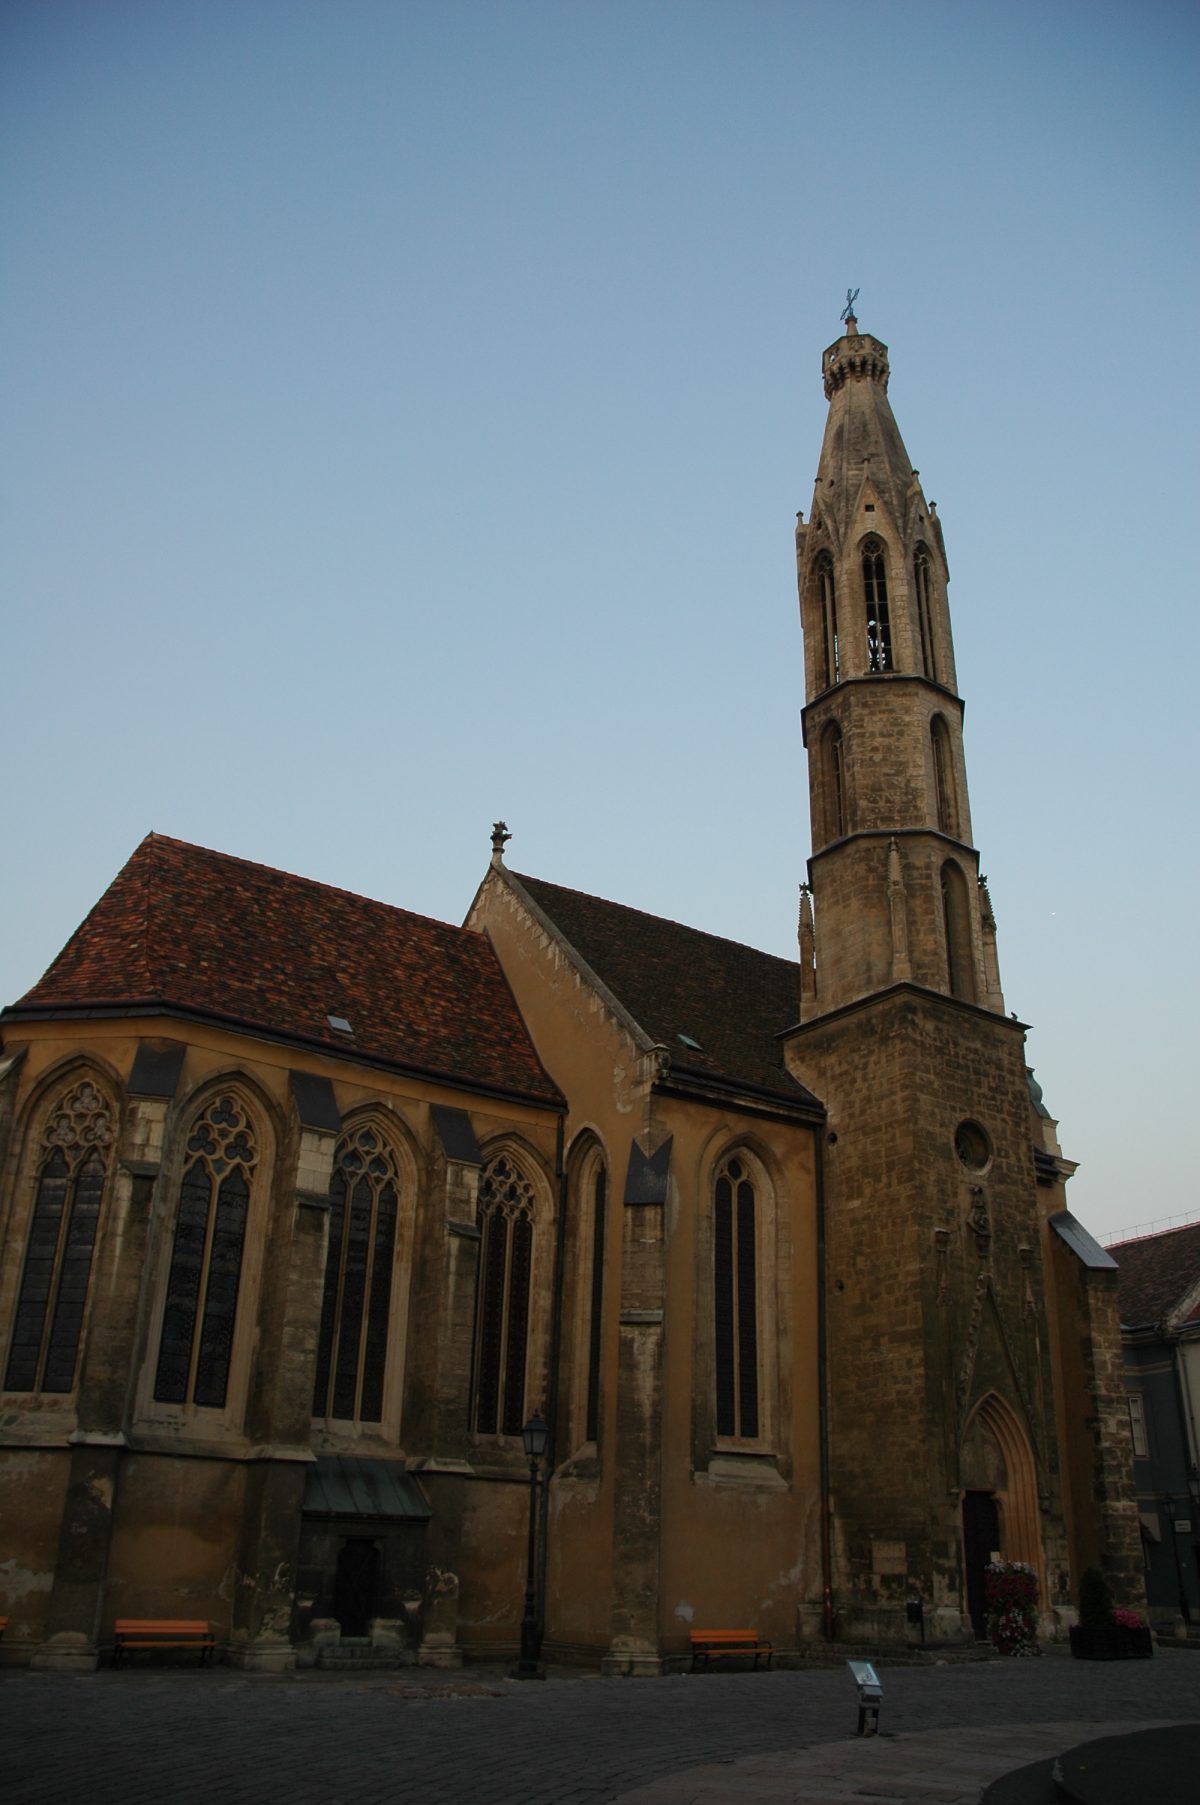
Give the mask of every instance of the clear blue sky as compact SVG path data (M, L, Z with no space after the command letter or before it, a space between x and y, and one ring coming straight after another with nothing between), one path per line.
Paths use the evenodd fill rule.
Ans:
M1028 1047L1073 1159L1072 1205L1099 1234L1200 1207L1182 1123L1194 1119L1196 980L1196 213L1200 11L1186 2L812 4L317 0L8 0L0 15L3 285L0 354L8 417L0 476L5 652L1 1000L27 989L151 827L458 921L485 866L492 819L509 821L511 865L790 955L808 837L792 526L809 504L825 415L818 366L851 283L862 326L889 342L900 429L945 524L975 828L997 913L1007 1005L1034 1024Z

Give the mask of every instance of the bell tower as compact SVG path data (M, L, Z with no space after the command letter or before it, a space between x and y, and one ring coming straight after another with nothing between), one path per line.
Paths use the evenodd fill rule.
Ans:
M796 549L805 664L804 734L809 766L813 850L801 899L799 1024L785 1040L788 1068L827 1105L823 1192L831 1611L842 1640L903 1639L905 1599L919 1595L939 1635L968 1637L979 1614L983 1567L993 1551L1036 1567L1044 1610L1066 1601L1068 1559L1047 1317L1047 1234L1037 1188L1023 1026L1003 1010L992 913L973 840L941 525L907 453L888 400L889 349L849 315L821 362L828 414L809 522L797 524Z
M888 400L888 348L848 315L844 335L825 351L821 365L829 408L810 520L796 526L797 567L805 653L804 737L808 752L813 855L809 875L816 910L811 957L805 951L802 1017L807 1020L903 980L1002 1012L992 913L974 850L947 589L948 570L940 523L911 464Z

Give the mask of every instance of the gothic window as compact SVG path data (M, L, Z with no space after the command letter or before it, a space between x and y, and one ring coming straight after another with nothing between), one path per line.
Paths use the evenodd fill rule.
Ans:
M717 1437L756 1438L759 1433L759 1381L757 1248L758 1230L756 1188L745 1160L735 1155L724 1160L715 1179L713 1234L716 1424Z
M880 540L872 538L863 543L862 562L866 616L868 671L885 673L893 668L884 548Z
M817 593L821 612L824 681L826 688L840 680L840 657L835 584L832 560L828 552L823 552L818 558L816 566Z
M935 784L937 820L939 830L956 837L958 830L950 737L944 719L939 715L933 717L930 726L931 749Z
M371 1423L382 1422L400 1182L395 1156L376 1128L368 1123L352 1128L337 1145L331 1181L329 1232L313 1406L313 1416Z
M225 1091L212 1100L197 1117L187 1138L154 1389L156 1401L221 1408L226 1403L248 1210L258 1151L248 1114L237 1096Z
M839 726L832 722L826 729L823 736L824 758L824 777L826 793L826 839L835 839L844 836L846 828L844 777L843 737Z
M480 1179L479 1214L482 1234L477 1312L477 1353L473 1427L481 1435L519 1435L525 1419L525 1377L532 1266L534 1201L533 1185L510 1156L502 1153L488 1162Z
M946 861L942 868L941 889L949 990L952 995L971 1002L976 1001L970 925L970 915L966 881L960 867L953 861Z
M934 681L938 680L932 618L931 585L931 564L928 549L920 543L915 549L913 565L914 587L923 670L925 675Z
M69 1393L73 1388L98 1220L114 1134L113 1104L86 1078L63 1095L52 1111L41 1138L31 1221L4 1384L7 1391Z
M585 1425L585 1440L595 1443L598 1439L602 1332L603 1268L606 1205L606 1169L602 1162L596 1161L589 1171L587 1180L591 1204L591 1260L589 1296Z

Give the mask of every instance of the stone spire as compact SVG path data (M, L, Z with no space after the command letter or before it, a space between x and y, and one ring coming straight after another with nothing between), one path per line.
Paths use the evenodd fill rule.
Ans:
M911 513L928 513L923 501L917 506L921 488L890 406L887 393L890 370L887 346L870 334L861 333L853 313L846 319L847 332L824 351L822 362L824 392L830 404L819 466L815 502L834 545L840 548L856 522L865 483L871 487L876 508L885 509L896 532L907 533Z

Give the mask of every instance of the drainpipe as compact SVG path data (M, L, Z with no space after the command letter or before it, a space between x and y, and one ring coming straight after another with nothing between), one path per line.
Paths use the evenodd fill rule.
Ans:
M831 1512L830 1506L827 1335L824 1133L823 1127L814 1134L815 1155L818 1312L818 1374L821 1562L822 1576L822 1627L825 1640L832 1642L834 1634L834 1608L832 1586Z
M565 1124L561 1114L556 1123L555 1174L558 1190L558 1216L555 1252L550 1357L545 1413L550 1429L546 1463L546 1478L540 1489L539 1545L537 1591L538 1597L538 1633L539 1647L545 1628L545 1613L550 1485L556 1466L563 1312L563 1294L568 1194L567 1177L564 1158Z

